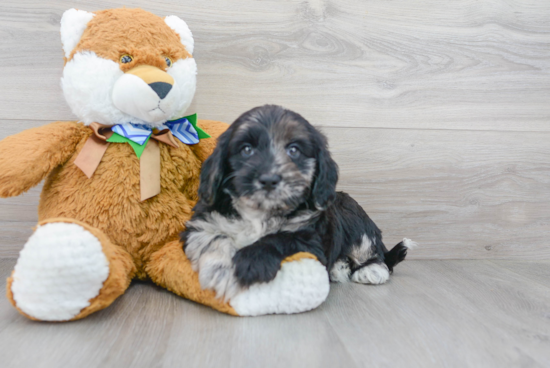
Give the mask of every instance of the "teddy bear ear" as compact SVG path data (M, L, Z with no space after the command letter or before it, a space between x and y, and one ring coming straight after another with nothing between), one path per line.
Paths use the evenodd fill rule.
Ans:
M65 57L69 57L72 51L77 45L81 38L86 28L88 23L96 14L88 12L82 10L78 10L73 8L64 12L61 21L61 39L65 56Z
M177 33L180 37L181 42L185 47L190 54L192 54L194 49L194 40L191 32L188 26L185 21L174 15L171 15L164 18L166 24Z

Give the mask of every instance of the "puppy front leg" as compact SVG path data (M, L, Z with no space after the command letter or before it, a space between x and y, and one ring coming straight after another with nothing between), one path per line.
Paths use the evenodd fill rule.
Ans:
M303 230L292 233L283 232L267 235L251 245L243 248L236 252L233 258L236 279L241 287L247 287L255 283L264 283L273 280L281 267L281 262L287 257L299 252L308 252L314 254L322 264L326 264L326 261L319 236L312 231L307 230Z
M185 252L192 265L193 269L198 272L200 285L204 289L211 289L215 291L217 298L231 299L239 290L239 285L235 277L232 259L236 252L236 248L233 242L230 238L223 236L210 237L205 241L204 237L194 237L192 232L188 237L185 248ZM201 235L196 233L194 235Z

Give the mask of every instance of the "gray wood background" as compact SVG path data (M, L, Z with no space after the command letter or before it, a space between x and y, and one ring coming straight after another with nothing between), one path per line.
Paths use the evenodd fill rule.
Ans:
M63 67L59 28L60 15L71 6L90 11L120 6L141 7L162 16L176 14L188 23L196 39L195 57L199 67L198 91L192 108L203 118L232 122L239 114L256 105L272 102L296 110L325 132L342 173L339 188L353 194L382 229L389 246L408 236L422 245L409 256L418 259L550 259L548 236L550 228L550 18L550 0L418 1L404 0L282 1L177 1L126 0L122 1L2 0L0 7L0 138L56 120L75 120L63 98L59 81ZM40 187L20 197L0 200L0 258L15 258L35 224Z

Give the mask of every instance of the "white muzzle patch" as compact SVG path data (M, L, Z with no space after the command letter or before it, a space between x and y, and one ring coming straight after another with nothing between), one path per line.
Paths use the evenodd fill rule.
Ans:
M173 85L167 95L162 98L153 89L153 88L140 78L134 75L126 73L119 78L113 87L112 96L112 100L114 105L123 112L151 124L161 124L168 120L175 112L175 107L177 107L176 99L180 95L177 91L178 87Z

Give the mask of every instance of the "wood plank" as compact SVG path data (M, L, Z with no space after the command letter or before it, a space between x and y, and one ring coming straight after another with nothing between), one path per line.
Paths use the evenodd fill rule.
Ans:
M170 1L151 3L145 0L123 1L86 1L78 1L78 8L92 11L97 9L122 6L139 6L161 15L177 14L188 22L196 38L196 57L199 67L199 85L193 109L206 118L231 121L248 108L265 103L281 104L301 112L318 125L328 126L533 131L549 131L550 105L548 101L550 90L550 3L544 0L514 1L433 1L415 2L414 7L406 0L388 2L379 0L311 1L293 0L284 2L240 0L229 3L222 1ZM73 1L57 0L47 2L6 0L0 7L0 119L68 120L75 119L64 101L59 85L62 65L58 23L63 11L75 5Z
M450 303L461 307L471 314L472 322L478 323L491 331L494 338L499 344L509 344L510 348L517 356L518 365L533 366L539 365L546 368L550 363L550 321L549 316L550 288L539 284L526 274L521 274L521 268L514 272L510 272L496 263L460 261L448 264L436 261L428 263L428 268L433 273L422 280L427 283L435 275L442 275L442 293L448 294ZM550 263L546 261L546 269L550 269ZM459 285L455 290L454 285Z
M146 367L157 366L171 367L181 365L184 361L186 367L272 367L284 365L290 367L307 367L334 366L340 363L350 367L356 367L346 351L334 335L331 327L319 312L293 316L272 316L253 318L237 318L225 315L182 299L149 283L138 282L133 284L127 293L107 309L80 321L63 324L36 323L25 319L13 309L5 298L0 301L0 350L4 364L12 368L34 366L40 361L43 367L62 366L95 367ZM13 266L13 260L5 260L0 263L3 281ZM79 354L69 354L72 349Z
M347 129L325 128L335 159L340 166L339 189L349 192L365 209L384 232L386 245L391 247L404 237L410 237L422 245L410 254L411 258L440 259L533 259L550 258L546 235L550 230L550 152L547 133L523 133L501 132L373 129Z
M327 134L334 157L340 167L339 189L346 191L356 198L384 232L386 246L391 247L404 237L409 237L419 242L421 246L409 254L412 259L550 259L546 236L550 229L550 162L549 133L428 130L353 128L326 128L322 130ZM0 200L0 255L11 257L16 256L20 246L25 243L36 220L36 209L39 197L39 187L20 197ZM15 133L19 127L8 124L8 132ZM22 127L32 126L37 122L27 122Z
M163 368L176 366L183 358L191 367L231 367L235 368L246 367L329 367L340 366L359 367L354 362L348 349L337 337L328 321L319 310L304 314L285 316L269 316L231 319L197 305L193 305L174 319L174 327L165 351L166 357L162 364ZM186 331L192 336L196 336L193 340L181 338L181 331ZM225 347L212 352L215 346Z
M0 140L12 135L16 134L28 129L39 127L52 122L47 120L20 120L9 119L5 120L0 120Z
M550 365L550 323L548 319L548 304L550 300L550 289L508 272L498 266L499 261L410 261L398 266L390 283L382 287L373 287L351 284L333 286L330 297L324 308L338 336L353 354L356 362L372 362L372 366L443 367L488 367L521 366L544 367Z
M507 271L515 273L517 275L524 277L532 282L536 282L546 287L550 287L550 268L548 262L543 260L541 261L533 260L529 262L525 262L510 260L504 260L502 261L494 261L494 263L500 267L505 268Z
M0 258L16 258L32 232L38 221L38 215L37 210L42 183L21 196L12 198L6 198L0 199Z
M417 367L493 367L514 366L547 367L550 363L550 323L549 318L550 288L533 281L530 274L522 271L533 262L517 261L515 271L510 271L510 261L409 261L399 265L389 283L377 287L353 284L333 284L328 300L317 310L299 315L246 318L230 317L182 299L149 283L136 283L110 307L83 320L71 323L38 323L30 321L19 315L4 298L0 298L0 352L3 364L10 367L54 367L65 366L92 367L171 367L183 364L187 367L332 367L336 366ZM4 280L14 266L14 260L0 260L0 287L5 287ZM549 261L538 263L550 267Z
M36 225L37 221L23 222L8 222L0 221L0 258L17 258L20 252L27 240L33 233L33 229Z

